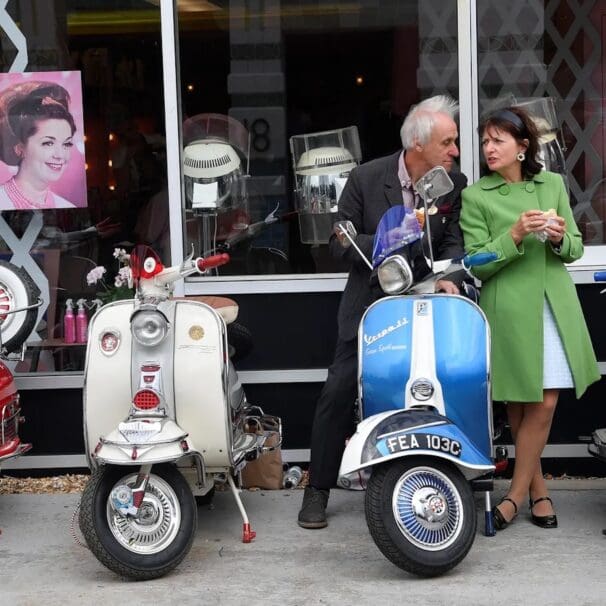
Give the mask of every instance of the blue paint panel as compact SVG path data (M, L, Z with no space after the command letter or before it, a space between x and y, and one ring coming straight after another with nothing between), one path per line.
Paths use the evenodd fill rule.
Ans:
M475 305L463 298L430 295L421 298L432 301L436 355L436 371L444 396L446 416L459 426L482 453L490 457L489 414L487 399L488 377L486 344L487 328L483 315ZM405 387L409 377L411 365L411 343L414 301L422 297L404 296L385 299L378 302L367 312L362 325L363 337L361 342L362 388L364 417L390 410L404 408Z
M404 390L410 371L411 336L413 305L413 298L395 297L381 300L373 305L366 314L360 329L362 333L360 345L360 360L363 369L362 382L364 414L365 418L384 411L404 408Z

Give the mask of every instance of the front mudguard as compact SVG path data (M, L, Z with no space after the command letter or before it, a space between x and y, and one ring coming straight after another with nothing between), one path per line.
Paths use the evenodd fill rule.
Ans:
M358 425L356 432L348 442L343 456L339 473L339 484L346 486L357 478L360 471L391 460L408 456L433 456L447 460L456 466L468 481L495 471L494 463L477 449L458 427L447 418L430 409L409 409L384 412L367 418Z
M149 439L143 440L127 436L117 428L104 437L100 438L91 456L92 467L96 468L100 464L113 465L139 465L175 462L187 455L200 455L187 434L173 421L169 419L158 420L153 418L140 419L144 422L158 422L161 426L161 430L155 435Z

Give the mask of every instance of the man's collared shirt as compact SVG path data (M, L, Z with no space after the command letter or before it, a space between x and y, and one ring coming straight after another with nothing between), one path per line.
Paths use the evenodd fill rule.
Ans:
M403 201L404 206L412 209L416 207L419 200L419 196L414 190L412 181L406 167L404 159L405 153L403 150L399 157L398 166L398 178L401 184Z

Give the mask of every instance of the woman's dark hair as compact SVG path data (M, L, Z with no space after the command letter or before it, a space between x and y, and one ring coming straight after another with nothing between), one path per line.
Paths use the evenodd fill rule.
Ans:
M538 131L534 122L527 112L520 108L516 107L509 107L495 111L482 120L478 130L481 137L487 128L491 127L510 133L521 145L526 139L528 142L525 158L522 162L522 172L523 176L530 178L539 173L543 168L537 159L539 146L538 141L539 138Z
M28 81L9 87L0 93L0 159L9 165L18 165L21 159L14 149L19 142L25 144L30 137L37 132L38 122L50 119L59 119L67 121L73 135L76 130L75 120L69 110L70 96L66 89L60 85L49 82L37 81Z

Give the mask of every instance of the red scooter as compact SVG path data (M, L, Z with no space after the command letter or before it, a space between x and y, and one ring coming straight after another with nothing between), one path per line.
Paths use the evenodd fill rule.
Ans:
M25 347L25 342L35 327L37 315L37 309L42 303L39 297L39 289L24 270L8 262L0 260L0 359L5 361L22 359ZM31 449L31 444L23 443L19 436L19 425L25 420L21 415L19 397L11 370L0 360L0 468L4 461L21 455Z

